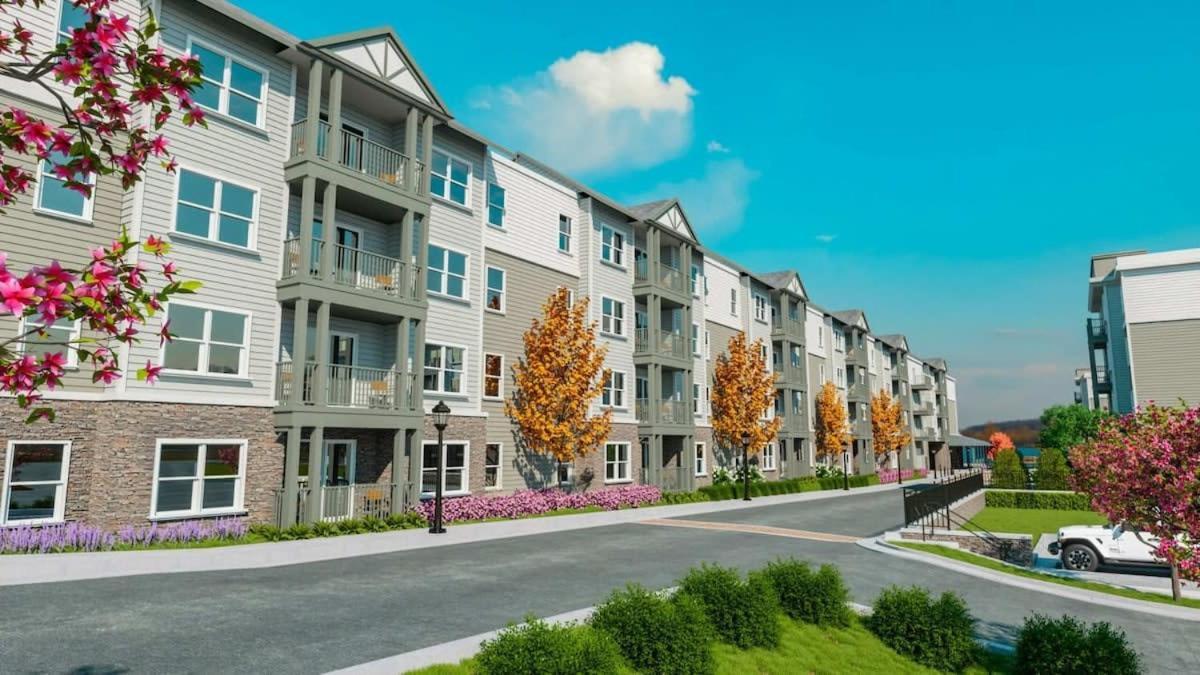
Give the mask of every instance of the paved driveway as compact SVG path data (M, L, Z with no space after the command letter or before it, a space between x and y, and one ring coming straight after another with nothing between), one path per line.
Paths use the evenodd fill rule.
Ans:
M995 585L971 577L868 551L854 545L728 531L629 524L271 569L136 577L0 588L0 663L4 672L323 672L495 629L528 613L552 615L593 605L629 580L657 588L671 585L689 567L702 559L747 568L787 555L833 563L842 570L856 600L867 604L889 583L912 584L961 592L981 621L981 633L992 638L1009 638L1027 613L1072 614L1092 620L1108 620L1126 629L1146 658L1152 672L1199 672L1195 643L1197 626ZM694 520L740 522L855 535L870 534L896 523L900 496L891 492L702 516Z

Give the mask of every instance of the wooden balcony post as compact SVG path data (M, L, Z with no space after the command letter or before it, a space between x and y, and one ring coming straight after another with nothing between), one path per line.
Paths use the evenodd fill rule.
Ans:
M297 265L295 276L306 279L310 277L313 269L312 254L313 250L314 230L316 179L312 176L307 176L302 179L299 241L298 260L289 262Z
M307 402L305 398L306 388L311 384L306 381L307 359L308 319L309 302L308 298L301 298L296 300L294 307L292 347L291 359L292 363L291 399L289 405L302 405Z
M295 523L298 517L297 508L299 488L298 478L299 462L299 457L301 450L302 426L293 426L288 429L285 456L285 471L283 495L281 503L281 513L277 515L280 526L287 527ZM295 391L295 383L292 390Z
M327 406L329 402L329 393L330 380L328 370L330 343L329 323L330 319L330 303L326 301L320 303L317 309L315 341L314 346L314 369L313 384L314 398L318 406Z
M403 180L406 188L415 191L416 182L420 177L416 170L416 162L418 158L418 137L419 111L414 107L410 107L405 118L405 136L403 152L407 156L408 160L405 164Z
M321 280L328 282L331 278L332 261L336 259L338 252L336 248L337 241L336 232L337 184L331 182L326 185L323 193L322 210L323 239L324 243L320 249L320 256L317 263L318 275Z
M408 410L409 406L407 386L409 379L409 373L411 369L408 363L410 322L410 318L402 317L396 325L395 356L394 370L400 374L397 385L397 407L401 410Z
M306 123L304 129L303 153L311 157L321 156L318 150L318 144L320 121L319 116L321 107L324 67L323 61L313 58L310 68L309 75L306 117Z
M402 263L398 285L398 291L401 298L413 297L415 289L410 289L410 285L416 282L411 273L414 268L413 251L413 238L415 219L414 212L410 208L403 215L400 227L400 259ZM411 161L406 165L411 168ZM405 185L412 185L409 181ZM413 132L415 136L415 125Z
M343 149L344 136L342 132L341 113L343 71L339 68L331 69L329 90L327 100L328 119L330 127L329 136L326 143L327 151L327 157L331 162L338 163L342 162L344 156Z
M422 140L423 144L421 156L423 165L426 171L428 171L432 161L433 132L436 120L431 115L425 114L422 121ZM418 182L418 186L424 183L425 179L424 173L416 176Z

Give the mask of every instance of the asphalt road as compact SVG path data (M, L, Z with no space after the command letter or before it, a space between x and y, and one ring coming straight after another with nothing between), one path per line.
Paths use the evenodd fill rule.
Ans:
M593 605L630 580L652 587L667 587L699 560L751 568L783 555L836 564L842 571L856 601L869 604L883 587L897 583L960 592L980 620L980 634L993 639L1010 639L1025 616L1034 612L1108 621L1125 629L1144 657L1149 672L1200 672L1196 625L1021 590L866 550L853 544L820 542L737 532L630 524L262 570L162 575L0 588L0 671L97 673L260 672L316 673L360 663L491 630L531 614L548 616ZM849 535L870 535L896 525L900 511L899 492L888 492L699 516L691 520L766 525Z

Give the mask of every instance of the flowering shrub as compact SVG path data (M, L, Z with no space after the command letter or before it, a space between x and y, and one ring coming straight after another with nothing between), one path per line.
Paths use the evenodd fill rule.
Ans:
M898 473L896 469L878 470L879 483L884 484L897 481ZM914 477L923 478L927 475L927 469L920 469L916 470L904 469L899 472L900 476L904 480L908 480Z
M120 548L144 548L163 543L184 544L215 540L237 540L245 537L249 528L242 519L226 518L225 519L184 521L162 525L155 523L148 526L124 526L116 534L96 526L73 522L57 525L35 527L27 525L11 528L0 529L0 553L46 553L76 551L102 551Z
M632 485L593 491L569 493L557 489L525 490L502 496L468 496L446 499L443 503L443 518L445 522L499 518L517 518L542 514L562 509L577 509L596 507L606 510L649 505L658 502L662 496L661 490L656 486ZM416 507L417 512L429 519L433 516L434 502L427 499Z

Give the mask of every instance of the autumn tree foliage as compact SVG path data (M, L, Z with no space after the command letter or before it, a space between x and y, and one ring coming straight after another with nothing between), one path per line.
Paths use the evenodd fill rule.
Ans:
M714 365L711 416L714 440L720 447L742 449L744 436L750 438L748 454L756 454L774 438L783 421L779 418L766 419L767 413L773 406L775 394L775 375L769 371L761 347L761 338L748 346L744 333L739 332L730 339L727 352L719 355Z
M1004 432L997 431L990 434L988 440L990 445L986 453L988 458L993 460L997 458L999 452L1006 450L1016 450L1011 438Z
M1112 416L1100 419L1095 437L1072 448L1072 487L1091 496L1092 507L1115 523L1121 523L1136 536L1157 539L1156 555L1171 566L1174 599L1181 598L1180 577L1200 582L1200 408L1166 408L1151 404L1139 411L1119 417Z
M851 440L845 405L832 381L825 381L816 399L815 448L818 457L830 457L844 453Z
M525 450L551 458L561 465L596 451L605 442L611 427L611 410L607 409L597 415L591 414L591 405L602 393L611 372L603 366L607 349L596 342L596 322L588 322L588 298L583 298L572 305L567 289L559 289L543 305L541 319L535 318L523 337L524 354L512 368L514 384L512 397L505 402L505 410L517 429L519 441Z
M0 77L32 85L56 103L61 123L23 107L9 106L0 109L0 207L10 206L33 189L38 163L66 188L91 197L97 176L118 175L125 190L136 184L149 160L157 158L168 171L174 171L166 137L157 132L179 111L185 124L203 123L203 114L190 95L200 83L201 66L195 57L173 57L149 44L158 29L152 18L139 25L135 19L110 11L109 0L68 0L83 22L44 54L34 52L34 33L17 20L7 21L11 7L42 6L41 0L0 0ZM123 375L114 343L137 343L140 325L174 294L194 291L198 284L177 280L175 265L165 258L170 243L153 237L139 243L123 233L109 245L94 249L87 263L74 269L55 260L22 271L9 270L7 253L0 251L0 314L41 322L0 343L0 393L14 396L21 408L33 408L28 420L54 416L51 407L37 406L42 388L53 389L61 382L70 351L93 367L93 380L108 383ZM33 337L45 338L45 325L79 320L93 335L56 344L62 351L43 349L49 342L42 338L40 359L24 349ZM154 381L160 368L149 362L139 370L139 378ZM150 288L150 272L163 282L157 290ZM164 326L159 341L171 337Z
M893 452L899 452L911 442L912 436L904 420L901 402L897 399L893 399L888 391L880 390L871 398L871 420L874 450L877 460L885 459Z

